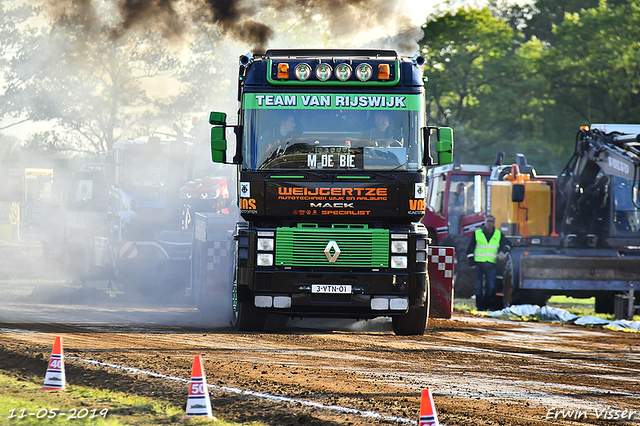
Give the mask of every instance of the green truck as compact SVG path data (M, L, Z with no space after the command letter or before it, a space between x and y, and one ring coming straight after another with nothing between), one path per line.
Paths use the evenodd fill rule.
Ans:
M221 253L236 253L230 261L206 259L203 253L215 254L207 234L229 235L229 219L209 214L196 215L194 259L199 265L208 265L210 276L192 284L201 307L220 295L213 283L226 274L220 269L232 265L232 321L237 330L263 330L267 312L293 317L321 317L367 319L389 315L396 335L424 334L429 312L429 240L426 228L420 222L425 210L426 166L451 163L454 135L451 129L426 126L423 68L424 57L402 57L392 50L268 50L264 55L241 55L238 85L239 114L237 124L228 126L225 113L210 113L212 160L216 162L238 165L238 205L241 218L232 234L235 241ZM233 128L236 140L227 147L227 128ZM436 161L431 157L432 145L437 153ZM192 278L200 273L192 269Z

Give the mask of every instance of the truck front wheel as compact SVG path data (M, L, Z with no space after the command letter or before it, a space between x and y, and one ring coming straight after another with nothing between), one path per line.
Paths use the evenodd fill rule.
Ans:
M266 314L254 306L252 295L242 293L250 293L248 292L238 291L237 283L234 283L233 292L233 310L232 323L234 328L239 331L263 331L265 326L266 318Z
M427 311L428 313L428 303L423 306L410 306L408 312L404 315L392 317L392 322L393 330L396 335L423 335L427 326L428 320Z

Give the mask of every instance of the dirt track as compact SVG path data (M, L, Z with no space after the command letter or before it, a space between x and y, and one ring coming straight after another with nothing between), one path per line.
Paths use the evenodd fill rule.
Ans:
M230 421L259 420L271 425L350 425L409 424L418 418L420 388L431 387L441 424L449 425L546 425L623 424L622 418L605 420L632 409L634 423L640 423L640 335L575 326L518 322L480 318L458 313L450 320L431 321L424 337L395 337L388 321L383 320L365 323L298 321L265 334L241 334L228 329L208 329L201 326L206 321L191 307L108 307L76 306L62 309L58 306L11 303L0 307L0 369L43 376L55 335L63 335L68 383L127 391L162 398L179 405L186 403L187 382L149 376L146 371L188 380L194 355L202 355L209 383L216 386L210 390L215 415ZM132 374L112 365L143 370ZM102 362L113 366L89 364L85 360ZM285 396L291 399L279 402L273 396ZM127 312L136 320L126 325ZM264 395L249 395L240 391L260 392ZM308 404L319 403L333 408L315 407ZM345 412L335 406L361 411ZM142 319L141 311L152 315ZM564 418L573 409L572 419Z

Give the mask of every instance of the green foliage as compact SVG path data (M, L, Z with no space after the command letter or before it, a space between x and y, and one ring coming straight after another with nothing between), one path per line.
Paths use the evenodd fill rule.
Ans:
M462 8L455 12L448 12L442 16L428 22L424 29L424 37L421 43L421 51L426 60L425 73L429 79L428 88L428 100L431 116L439 125L448 125L467 121L473 114L473 108L477 107L481 98L492 92L495 73L501 62L510 59L513 55L508 51L513 39L512 30L503 22L492 17L488 9L477 10L469 8Z
M429 121L440 126L452 126L456 132L455 162L491 164L498 150L506 153L505 162L512 162L516 153L523 153L538 173L557 174L570 158L579 126L596 122L615 123L635 123L640 112L639 80L640 0L580 1L539 0L532 4L504 6L495 2L481 9L466 7L431 16L423 27L424 37L420 44L426 63Z
M520 29L526 40L537 39L555 45L558 41L553 31L554 27L562 23L566 13L577 13L584 9L594 8L598 6L599 0L538 0L532 3L515 4L500 12L508 17L513 26ZM492 2L495 8L499 8L496 2Z
M422 53L426 59L425 73L429 81L427 85L429 120L440 126L452 126L456 132L456 149L454 156L456 162L492 164L497 152L506 152L506 162L515 161L515 153L526 153L539 172L551 172L537 167L536 160L544 159L543 165L548 166L556 159L555 167L560 168L563 164L560 156L568 153L553 145L544 131L543 126L555 104L541 88L548 83L537 71L535 59L542 56L545 46L536 40L523 43L524 37L508 25L506 21L495 16L489 8L473 9L468 7L448 12L441 16L431 18L424 27L425 36L421 43Z
M625 4L616 6L603 2L596 7L572 14L566 15L565 20L555 30L558 41L554 48L547 51L540 61L545 65L539 69L549 81L554 97L569 109L574 110L586 124L606 122L615 123L636 123L640 114L640 24L640 0L631 0Z

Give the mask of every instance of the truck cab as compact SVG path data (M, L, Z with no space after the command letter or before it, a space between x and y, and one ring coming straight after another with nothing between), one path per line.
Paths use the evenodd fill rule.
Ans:
M428 228L433 244L439 244L450 234L462 234L468 236L483 225L486 208L486 184L491 173L491 167L484 165L462 164L457 163L431 168L428 172L428 188L425 217L421 221Z
M292 317L337 317L362 319L391 316L396 334L423 334L429 309L428 254L428 233L419 220L424 216L427 165L431 165L430 146L435 145L439 163L450 163L453 146L452 129L426 127L422 57L402 57L392 50L271 50L262 55L243 55L240 59L239 90L240 112L235 130L236 146L232 162L238 165L238 192L240 213L244 221L236 230L237 254L233 293L233 323L239 330L261 330L267 313L278 313ZM212 160L226 162L226 114L212 112Z

